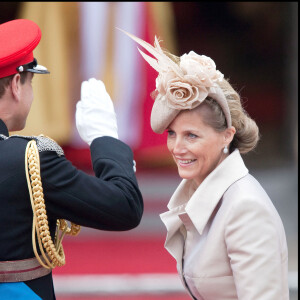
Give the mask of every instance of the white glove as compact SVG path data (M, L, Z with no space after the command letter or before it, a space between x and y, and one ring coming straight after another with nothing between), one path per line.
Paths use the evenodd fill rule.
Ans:
M81 138L90 145L95 138L103 136L110 136L118 139L116 115L114 109L113 103L109 95L106 90L103 82L94 78L92 78L87 81L83 81L81 87L81 100L77 102L75 116L77 129Z

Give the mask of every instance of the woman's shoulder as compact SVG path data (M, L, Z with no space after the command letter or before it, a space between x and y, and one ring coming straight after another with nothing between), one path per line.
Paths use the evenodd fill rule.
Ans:
M253 176L249 173L248 174L236 181L231 185L229 187L226 191L224 195L226 197L230 197L237 198L241 199L242 198L252 199L254 201L262 198L266 198L269 199L269 197L267 193L258 180Z
M262 213L268 215L272 218L276 215L275 219L280 218L278 213L272 201L265 190L260 183L255 177L250 174L248 174L242 178L234 183L228 188L223 197L223 205L228 207L231 213L238 212L246 210L250 210L252 212Z
M230 202L230 206L237 206L244 205L248 203L254 205L258 208L260 207L262 208L274 210L274 206L269 196L263 187L257 179L249 173L248 174L235 182L228 188L224 194L223 198L223 202Z
M245 236L250 232L258 232L268 234L268 236L278 237L282 246L286 249L285 230L279 213L266 192L259 182L250 174L249 174L234 183L225 193L222 200L222 206L225 220L227 233L232 229L244 231Z

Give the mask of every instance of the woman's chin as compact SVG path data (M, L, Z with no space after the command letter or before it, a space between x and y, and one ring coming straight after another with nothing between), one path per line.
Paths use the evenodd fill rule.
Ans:
M186 180L193 179L195 178L195 174L191 173L193 172L189 172L186 170L181 170L179 166L178 168L178 172L179 176L183 179L188 179Z

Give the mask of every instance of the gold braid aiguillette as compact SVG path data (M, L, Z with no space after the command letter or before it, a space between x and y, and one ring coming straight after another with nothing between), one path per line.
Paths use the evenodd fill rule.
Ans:
M25 165L26 175L33 215L32 238L33 250L37 259L42 266L48 269L52 269L57 266L61 266L65 264L65 256L62 244L62 241L65 234L76 235L80 232L80 226L71 222L71 229L68 225L66 220L62 219L57 220L57 224L55 236L55 244L52 240L49 228L45 203L41 179L40 170L39 151L35 140L31 140L27 145L25 155ZM44 260L42 261L37 251L36 242L37 237L40 251ZM59 234L60 230L62 231L60 237Z

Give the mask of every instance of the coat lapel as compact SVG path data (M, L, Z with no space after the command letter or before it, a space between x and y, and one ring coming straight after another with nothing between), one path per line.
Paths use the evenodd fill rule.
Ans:
M180 268L181 259L183 254L183 250L184 240L183 236L180 232L180 228L182 224L182 222L178 216L178 212L172 210L167 212L160 215L161 219L165 225L167 229L167 235L165 243L165 247L168 251L176 260L179 265L178 265Z
M181 220L178 215L185 212L185 207L190 197L189 196L192 182L183 179L175 191L168 204L168 211L160 215L161 220L165 224L167 231L167 235L165 243L165 247L169 252L177 261L179 264L181 261L183 251L184 239L180 232L180 228L183 224Z

